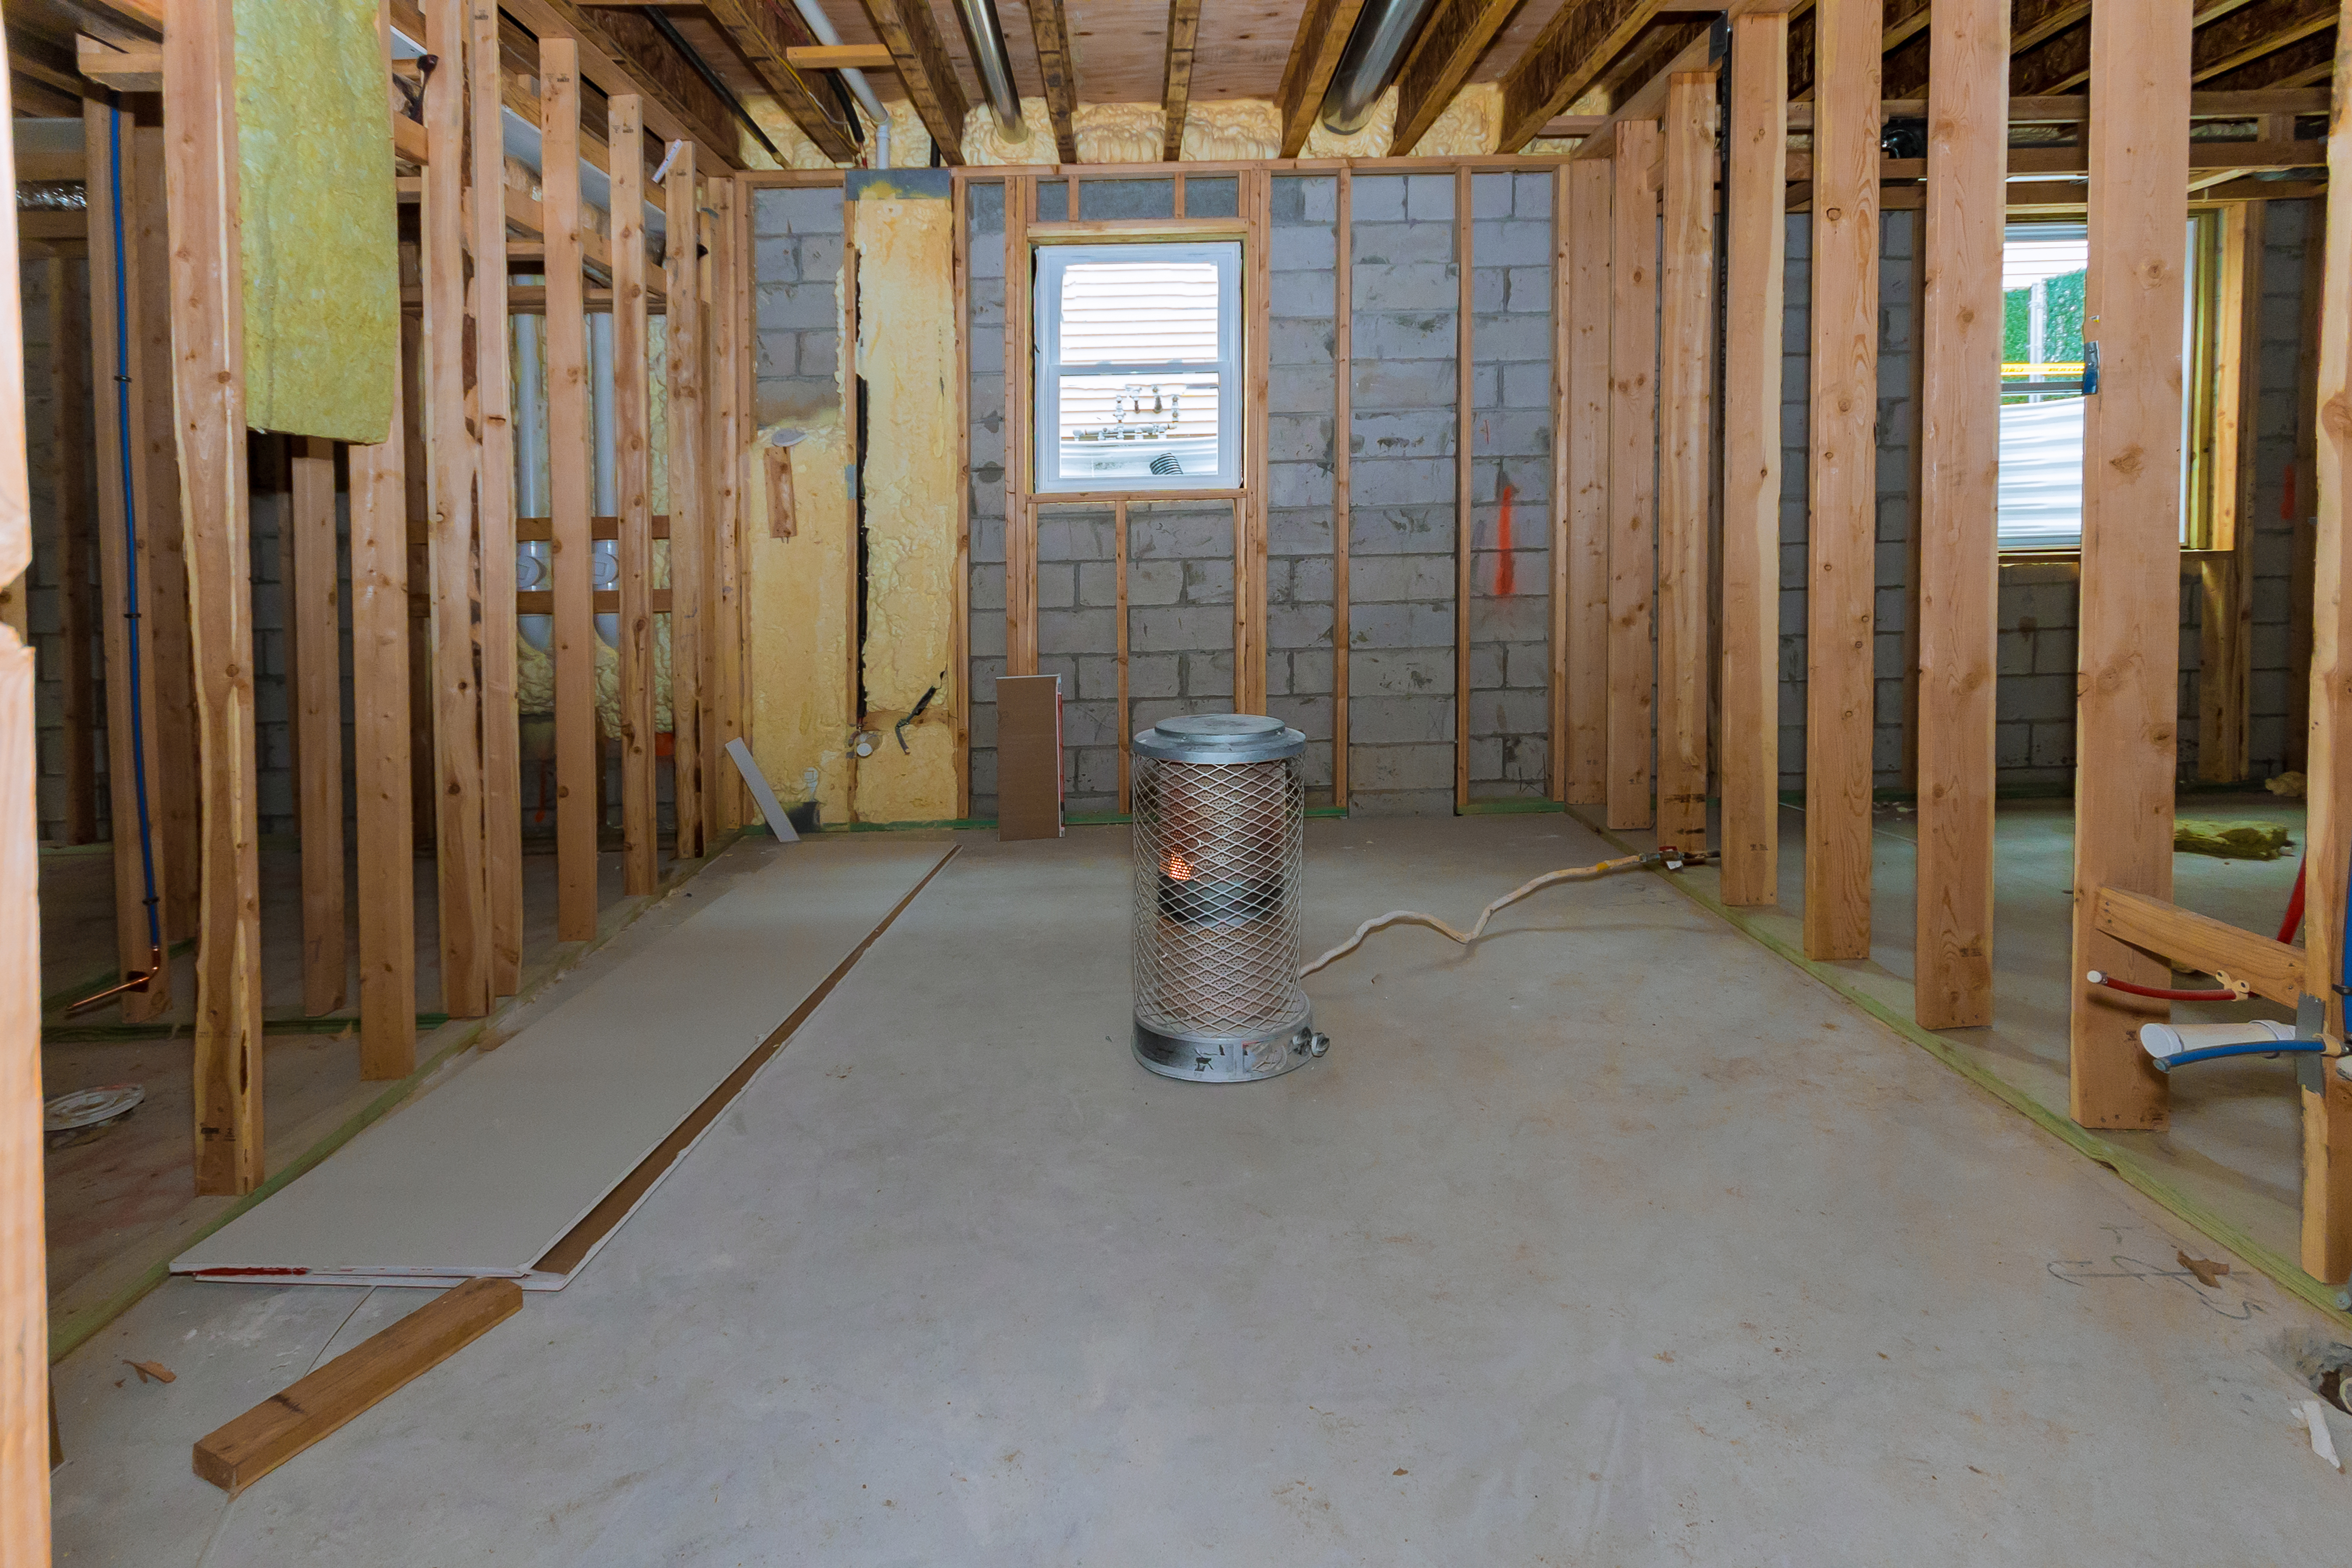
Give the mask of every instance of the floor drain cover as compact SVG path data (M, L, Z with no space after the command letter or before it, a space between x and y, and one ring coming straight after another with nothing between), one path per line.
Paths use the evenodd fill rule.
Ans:
M44 1132L66 1131L96 1125L125 1114L142 1101L145 1094L142 1085L126 1083L96 1088L61 1095L45 1102Z

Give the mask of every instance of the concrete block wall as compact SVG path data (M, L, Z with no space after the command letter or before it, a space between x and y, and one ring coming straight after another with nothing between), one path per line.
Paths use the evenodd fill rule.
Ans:
M1037 530L1038 674L1061 676L1063 699L1063 780L1066 811L1073 815L1113 813L1118 811L1118 773L1121 718L1118 700L1117 637L1116 514L1101 506L1040 505ZM1225 604L1231 604L1230 543L1225 569Z
M1436 174L1363 175L1352 180L1349 680L1350 810L1384 815L1448 815L1453 809L1454 712L1456 365L1458 287L1454 242L1454 179Z
M1470 795L1475 800L1541 798L1548 794L1549 726L1552 365L1553 234L1551 174L1540 172L1477 174L1473 177L1472 481L1472 584L1470 602Z
M1332 513L1335 468L1337 176L1278 177L1272 182L1270 395L1267 427L1269 498L1267 614L1267 710L1308 738L1302 765L1309 805L1329 805L1333 785L1334 701Z
M993 819L997 807L995 680L1005 668L1004 264L1004 189L1001 184L974 183L967 187L967 316L965 323L968 375L970 559L968 580L971 812L975 819Z
M839 312L837 289L843 257L844 203L838 187L758 190L751 207L754 254L755 418L762 426L802 419L838 405Z
M2284 754L2289 586L2295 520L2282 516L2284 477L2294 457L2304 254L2312 203L2271 203L2265 245L2256 452L2252 764L2257 778L2279 770ZM1874 776L1880 788L1902 786L1904 632L1908 605L1908 538L1916 515L1910 487L1919 417L1914 397L1918 325L1916 268L1920 214L1882 214ZM2073 779L2078 584L2073 562L2063 560L2011 563L2002 570L1998 603L1997 780L2003 787L2063 786ZM1787 327L1784 340L1780 721L1781 788L1795 793L1804 788L1805 623L1810 298L1810 216L1788 218ZM2195 775L2200 599L2192 583L2184 582L2178 622L2180 639L2179 769L2183 777Z
M1191 500L1129 504L1128 550L1129 732L1141 731L1177 714L1231 710L1234 692L1234 508L1232 502Z

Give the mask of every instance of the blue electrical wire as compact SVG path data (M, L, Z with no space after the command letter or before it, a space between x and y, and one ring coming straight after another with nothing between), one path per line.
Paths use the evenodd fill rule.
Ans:
M2326 1041L2318 1039L2271 1040L2210 1047L2166 1057L2153 1058L2153 1063L2158 1071L2168 1071L2176 1067L2221 1058L2252 1055L2266 1056L2314 1054L2325 1051Z
M142 697L140 669L139 560L131 445L131 378L125 372L129 360L127 282L121 167L121 112L109 111L113 266L116 303L114 325L116 388L124 505L126 604L129 704L131 752L151 945L160 952L163 947L149 808L143 740Z

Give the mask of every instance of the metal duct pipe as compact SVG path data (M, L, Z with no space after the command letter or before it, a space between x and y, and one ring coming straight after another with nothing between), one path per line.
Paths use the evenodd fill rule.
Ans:
M1018 138L1026 134L1003 26L993 0L954 0L974 65L995 119L1006 137Z
M889 116L862 70L845 68L838 73L858 103L871 118L877 127L874 167L889 167L888 144ZM795 8L821 46L839 47L841 37L816 0L794 0Z
M1359 17L1330 82L1320 111L1323 123L1337 134L1349 135L1361 130L1398 69L1405 53L1433 7L1433 0L1370 0Z

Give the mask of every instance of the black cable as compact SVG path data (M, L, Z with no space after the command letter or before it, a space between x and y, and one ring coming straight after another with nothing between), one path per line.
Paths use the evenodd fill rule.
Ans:
M648 19L726 105L779 164L789 164L787 157L779 150L727 85L679 32L660 9L649 5L637 13Z

